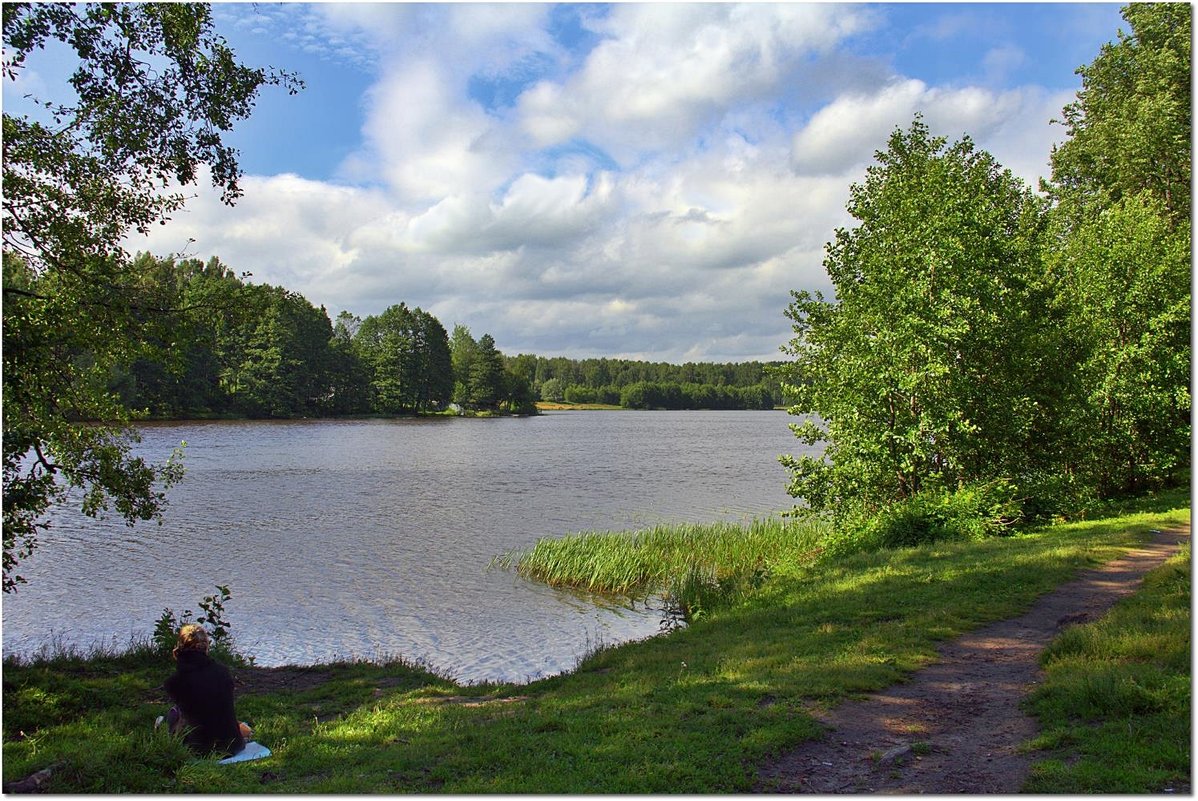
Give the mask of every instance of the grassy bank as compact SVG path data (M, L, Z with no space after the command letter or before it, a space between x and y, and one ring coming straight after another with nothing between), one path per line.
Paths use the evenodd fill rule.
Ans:
M1147 576L1141 591L1119 603L1105 618L1090 624L1069 628L1045 651L1042 661L1047 676L1029 700L1028 709L1039 718L1042 733L1031 745L1044 756L1035 766L1027 786L1028 792L1138 794L1184 790L1190 784L1191 740L1191 555L1190 547Z
M241 668L238 713L255 725L257 738L275 751L268 760L224 767L189 757L179 744L150 726L165 704L160 684L170 671L169 661L147 655L28 665L5 663L3 772L6 783L52 766L49 792L237 792L340 793L371 792L704 793L745 791L752 786L756 765L769 754L818 735L810 710L894 682L933 659L938 642L995 619L1011 617L1083 567L1107 561L1146 536L1149 529L1189 521L1189 496L1175 495L1148 503L1143 511L1108 519L1063 525L1013 537L857 555L816 565L784 549L764 560L761 584L667 636L597 651L572 673L524 685L461 686L403 664L330 666L284 674Z

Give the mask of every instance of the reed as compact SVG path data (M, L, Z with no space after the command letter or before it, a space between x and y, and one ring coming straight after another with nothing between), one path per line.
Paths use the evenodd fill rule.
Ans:
M530 549L508 552L494 561L498 566L515 570L522 576L551 585L640 599L662 594L680 604L688 617L702 607L759 583L781 562L813 558L826 529L820 521L770 518L743 524L723 523L662 525L636 532L584 532L560 538L541 538Z

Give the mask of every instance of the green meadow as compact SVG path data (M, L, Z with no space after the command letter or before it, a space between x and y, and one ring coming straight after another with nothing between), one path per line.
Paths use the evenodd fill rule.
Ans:
M820 735L811 711L901 680L933 659L938 642L994 620L1011 617L1083 568L1110 560L1157 529L1190 521L1188 492L1159 496L1119 515L974 542L949 542L828 559L811 557L811 531L758 522L743 532L748 548L737 552L733 527L693 527L677 533L703 561L699 571L739 577L736 592L716 596L689 624L648 640L597 649L566 674L524 685L461 685L402 662L325 665L293 671L295 681L263 684L264 671L241 662L238 713L274 753L269 759L229 766L192 757L179 741L151 726L167 705L161 684L171 669L170 659L144 643L123 653L57 654L29 662L5 661L3 675L3 776L6 784L50 767L48 792L517 793L730 793L751 789L757 765L771 754ZM1126 604L1108 620L1070 632L1046 656L1052 679L1030 703L1043 722L1044 734L1032 747L1042 758L1028 788L1037 791L1156 791L1189 775L1188 730L1173 724L1189 720L1189 553L1152 578L1139 605ZM1115 736L1129 730L1139 752L1169 753L1126 781L1110 778L1125 754ZM693 570L661 531L623 538L632 543L656 542L660 560L676 573ZM1078 692L1100 701L1109 686L1140 686L1113 707L1075 705ZM678 576L646 569L626 586L667 591ZM1076 679L1087 664L1095 678Z

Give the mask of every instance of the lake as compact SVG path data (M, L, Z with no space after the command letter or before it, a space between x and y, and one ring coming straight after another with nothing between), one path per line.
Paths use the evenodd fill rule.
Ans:
M181 613L225 583L233 592L225 612L238 648L264 666L403 655L465 682L530 680L572 669L588 650L656 634L662 612L550 588L488 565L493 557L541 538L588 530L632 530L664 522L744 521L790 508L778 454L801 452L784 412L569 411L524 418L197 422L146 425L137 452L159 462L184 440L186 478L171 490L163 525L90 519L73 509L59 509L34 556L20 566L29 583L3 599L3 653L29 655L50 641L85 647L98 643L127 644L132 635L147 635L165 607Z

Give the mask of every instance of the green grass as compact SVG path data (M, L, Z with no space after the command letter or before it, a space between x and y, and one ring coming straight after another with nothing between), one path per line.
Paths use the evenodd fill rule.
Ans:
M1189 786L1191 728L1191 561L1189 547L1146 577L1142 591L1118 604L1107 616L1097 622L1067 629L1043 654L1046 680L1032 695L1027 706L1040 720L1042 734L1031 745L1050 754L1035 764L1025 789L1035 793L1157 793Z
M514 569L523 576L554 586L566 586L593 592L629 596L638 600L661 593L673 599L691 621L713 606L724 606L761 585L776 569L813 562L826 527L820 521L773 518L740 525L729 523L667 525L636 532L587 532L564 537L540 539L529 550L509 552L496 560L497 565Z
M776 554L759 586L666 636L601 650L582 661L575 672L522 686L462 686L402 664L329 666L330 681L309 689L238 695L238 714L255 726L257 739L275 750L268 760L224 767L189 757L176 741L149 728L166 703L159 685L170 671L169 661L102 659L80 663L4 664L3 776L6 782L56 764L49 792L518 793L724 793L750 790L759 764L771 754L818 735L811 709L896 682L933 659L938 642L993 620L1011 617L1084 567L1110 560L1147 536L1148 529L1189 521L1189 495L1159 500L1155 509L1119 518L1064 525L1013 537L865 554L816 564L793 553Z

